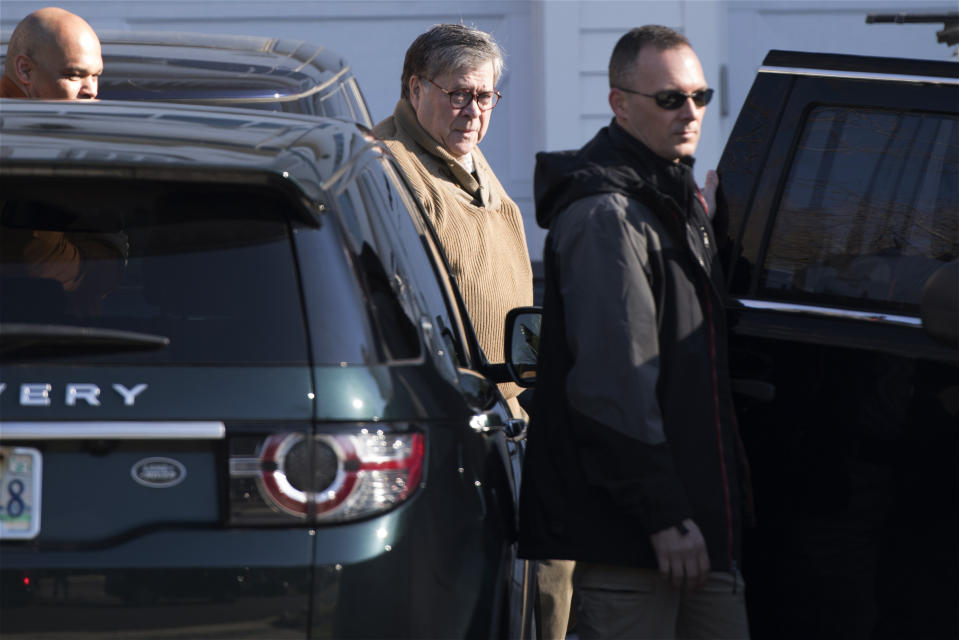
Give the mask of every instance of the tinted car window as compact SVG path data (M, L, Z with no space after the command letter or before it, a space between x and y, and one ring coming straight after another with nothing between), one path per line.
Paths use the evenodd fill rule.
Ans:
M405 274L397 263L390 238L380 229L375 233L368 222L377 223L379 213L368 201L368 194L354 181L336 197L337 209L345 230L353 260L367 296L370 308L370 319L377 332L384 351L380 356L388 360L404 360L418 358L421 352L418 332L416 328L418 321L417 314L407 303Z
M451 380L456 378L454 361L465 353L461 340L461 333L450 319L458 317L450 306L453 294L435 261L439 258L411 216L418 215L418 210L386 158L379 155L373 163L358 171L353 179L344 184L336 197L337 210L373 309L371 321L376 327L390 359L419 358L422 352L421 339L425 340L429 355L435 360L441 372Z
M924 281L942 264L959 256L959 118L942 114L822 107L811 112L801 138L776 217L760 283L762 292L773 297L870 309L915 312Z
M136 188L107 180L31 180L20 177L6 180L2 188L2 256L0 268L5 355L44 346L16 339L25 327L49 325L129 331L169 339L164 348L107 348L81 356L109 361L191 363L299 363L307 361L306 335L297 273L292 250L290 212L296 204L266 189L167 182L138 182ZM328 314L327 322L350 322L348 327L326 326L329 335L352 335L357 339L334 341L327 354L333 362L366 362L364 325L355 326L356 313ZM329 269L338 276L333 284L316 277L311 283L331 308L349 309L361 302L347 270ZM330 251L324 260L344 260L342 252ZM59 359L80 355L72 351L55 350ZM315 233L336 234L330 224ZM340 243L335 239L324 242L328 246Z
M402 259L408 266L408 274L414 286L407 292L422 315L431 353L441 366L441 370L454 376L453 370L445 367L452 362L451 357L459 357L459 365L466 366L468 362L454 304L454 292L445 277L445 270L439 267L441 259L426 230L422 224L417 224L417 216L421 215L417 205L388 161L384 157L380 161L382 172L377 179L372 173L366 176L365 185L393 227L393 234L397 240Z

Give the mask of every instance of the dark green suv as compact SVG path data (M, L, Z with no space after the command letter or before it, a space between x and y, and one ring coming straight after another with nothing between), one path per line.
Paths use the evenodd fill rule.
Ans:
M344 121L221 108L137 103L50 103L6 100L0 112L3 160L0 166L0 564L0 634L5 638L35 637L344 638L500 638L529 636L528 565L515 557L516 494L523 422L512 419L495 383L500 380L479 349L436 240L382 147L355 125Z

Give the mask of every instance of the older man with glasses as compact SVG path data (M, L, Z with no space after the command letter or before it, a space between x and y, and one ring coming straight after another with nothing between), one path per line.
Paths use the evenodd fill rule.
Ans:
M521 213L515 203L510 199L477 146L486 133L494 108L502 96L496 87L504 65L502 50L488 33L461 25L440 23L415 39L406 54L402 76L401 96L393 115L377 125L373 134L386 141L402 169L416 197L434 225L457 280L480 343L487 356L497 360L504 343L504 319L509 308L533 304L532 274ZM539 638L552 640L566 636L571 594L572 563L544 561L537 565L539 597L535 608ZM516 397L521 389L514 384L499 385L515 416L523 415Z
M727 364L723 282L707 205L692 176L692 163L711 94L699 60L685 36L663 26L646 26L631 30L619 40L609 60L609 100L614 120L578 151L538 154L535 177L537 221L549 229L544 255L546 286L537 383L521 490L520 555L530 558L562 558L577 561L573 581L578 635L583 640L606 638L748 638L742 579L738 569L743 522L749 500L748 474L734 414Z
M486 133L501 94L495 89L504 65L502 51L489 34L463 25L439 24L416 38L407 51L402 72L401 97L392 115L378 124L372 132L389 146L418 201L434 225L460 289L483 351L492 361L500 360L504 342L505 315L510 308L532 304L532 275L521 212L502 187L477 145ZM500 386L516 416L522 413L516 397L521 389L514 384Z

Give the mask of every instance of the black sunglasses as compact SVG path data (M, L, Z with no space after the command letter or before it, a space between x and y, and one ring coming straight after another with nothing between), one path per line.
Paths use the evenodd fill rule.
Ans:
M654 94L648 94L620 87L613 87L628 93L653 98L658 106L666 110L675 110L681 108L685 103L687 99L692 99L695 107L704 107L709 103L714 93L714 89L709 88L691 93L686 93L676 90L666 90L658 92Z

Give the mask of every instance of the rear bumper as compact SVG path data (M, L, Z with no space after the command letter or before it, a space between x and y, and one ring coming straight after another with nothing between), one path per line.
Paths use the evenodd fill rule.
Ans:
M152 531L112 544L79 548L44 548L30 542L8 542L0 546L0 637L73 639L112 638L410 638L491 637L505 578L502 540L484 534L485 527L461 519L453 530L421 512L424 502L414 500L411 504L369 521L319 529L175 529Z
M5 544L1 549L0 634L3 638L206 637L306 638L308 608L312 586L312 536L306 528L277 530L183 530L152 532L111 546L72 549L38 548L25 544Z

